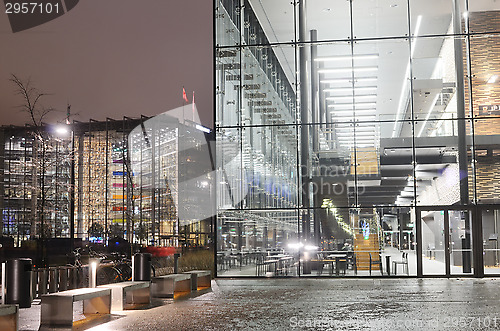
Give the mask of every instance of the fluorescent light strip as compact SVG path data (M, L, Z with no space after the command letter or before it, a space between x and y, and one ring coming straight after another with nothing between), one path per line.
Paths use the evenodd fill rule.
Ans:
M376 111L376 109L360 109L354 110L350 109L348 110L338 110L330 111L331 114L348 114L365 113L375 113Z
M342 128L337 128L336 131L338 134L347 135L349 134L350 135L354 134L355 131L357 135L358 134L360 133L365 134L370 134L374 135L376 134L375 130L359 130L362 128L356 127L356 129L351 128L349 131L340 129Z
M319 62L339 61L344 60L350 60L352 59L357 60L378 59L379 55L375 54L371 54L373 55L362 55L342 56L321 57L319 57L314 59L314 61Z
M338 96L326 97L325 99L330 101L341 100L351 100L354 98L356 103L356 99L372 99L377 97L376 93L372 95L366 95L350 96Z
M369 130L375 131L375 128L372 123L360 123L363 124L363 125L355 127L356 131L371 131ZM335 129L338 130L349 130L351 133L354 129L354 125L353 127L351 124L342 124L338 123L335 125Z
M355 78L355 83L358 82L358 83L361 82L369 82L376 81L379 79L376 77L367 77L363 78Z
M375 123L363 123L362 126L362 128L367 129L365 128L375 129ZM335 127L338 128L352 128L352 125L348 124L336 124ZM357 126L356 128L358 128Z
M355 135L356 136L364 136L364 137L368 136L375 137L375 132L354 132L354 131L350 133L348 132L339 132L335 133L339 136L343 136L352 137Z
M364 141L369 142L373 140L373 137L362 137L358 138L360 139L356 138L356 141ZM337 137L337 140L345 140L350 141L354 139L354 137Z
M418 137L422 137L421 136L426 125L429 119L435 104L437 101L440 95L438 94L436 94L436 96L431 104L424 122L419 132Z
M351 92L351 91L355 92L368 91L372 91L377 90L377 87L375 86L372 86L368 87L353 87L355 88L350 87L336 88L332 88L324 89L324 92L336 93L337 92Z
M335 83L352 83L353 81L351 78L338 78L336 79L326 79L319 81L322 83L334 84ZM360 78L355 78L354 80L355 83L364 82L372 82L377 81L377 77L364 77Z
M366 72L377 71L378 69L378 67L357 67L351 68L353 67L349 68L338 68L324 69L320 69L319 68L318 73L329 73L348 72L353 72L351 71L358 72Z
M356 107L364 107L362 106L369 107L376 107L376 103L374 102L356 102L355 104L349 103L330 104L330 105L326 106L329 108L342 109L352 109Z
M490 84L494 84L498 78L498 75L493 75L488 79L487 83Z
M422 15L419 15L417 18L414 37L418 37L421 25L422 19ZM411 54L411 58L413 58L416 47L416 43L418 39L414 38L416 39L412 39L412 44L411 42L412 49Z
M409 58L402 86L402 89L399 102L398 104L398 108L396 116L396 122L395 120L392 136L392 138L395 138L399 118L402 111L402 108L406 90L408 86L408 80L410 76L410 60ZM422 19L422 15L419 15L417 18L414 37L418 37L421 25ZM416 44L417 38L413 38L411 44L411 57L412 59L416 48Z
M376 116L370 115L361 115L359 116L354 117L350 116L339 116L334 118L334 120L340 121L348 119L349 120L358 119L364 121L376 120Z

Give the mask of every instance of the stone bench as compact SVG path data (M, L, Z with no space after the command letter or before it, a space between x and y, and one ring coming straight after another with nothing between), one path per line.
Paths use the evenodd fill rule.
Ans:
M111 308L111 289L105 288L82 288L44 295L41 298L41 326L73 326L73 303L77 301L83 301L83 312L85 316L92 315L110 314Z
M109 284L98 286L98 288L107 288L111 290L111 310L116 311L121 311L125 309L133 309L136 304L150 304L151 300L150 291L150 281L128 281L122 282Z
M170 274L165 276L153 277L151 285L151 292L154 297L167 298L173 298L174 294L189 293L191 292L191 274Z
M11 331L17 331L19 323L19 307L14 304L0 304L0 330Z
M191 275L191 287L192 291L196 291L199 289L203 289L210 288L211 286L211 271L209 270L195 270L186 272L183 273Z

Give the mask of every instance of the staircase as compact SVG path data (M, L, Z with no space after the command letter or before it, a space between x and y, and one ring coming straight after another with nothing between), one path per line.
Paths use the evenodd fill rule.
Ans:
M369 239L364 239L363 234L361 233L356 233L354 240L354 249L356 260L357 270L370 270L370 260L369 253L373 254L372 255L372 261L380 261L379 250L379 239L377 233L369 233ZM376 270L380 270L380 266L378 265L372 265L372 271Z

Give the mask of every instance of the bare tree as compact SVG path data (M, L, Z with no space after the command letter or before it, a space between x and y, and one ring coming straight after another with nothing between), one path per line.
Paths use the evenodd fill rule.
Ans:
M43 124L43 120L47 115L56 110L50 107L48 108L44 107L41 101L41 99L51 94L44 93L33 87L32 83L30 78L23 80L14 74L11 74L10 81L16 85L17 89L16 94L22 96L24 103L18 107L23 111L27 113L29 117L31 122L30 124L36 128L40 128Z
M25 162L26 166L31 168L30 170L31 182L29 186L29 190L31 194L31 209L30 232L30 238L34 239L38 235L39 238L44 239L51 236L52 228L50 224L45 224L45 213L57 210L60 206L55 206L53 202L48 203L49 200L54 200L50 196L57 192L56 186L60 184L58 180L54 180L48 173L64 161L59 152L60 141L56 140L44 127L44 118L49 114L57 110L51 107L45 107L41 102L51 94L44 93L35 88L29 78L24 80L11 73L10 81L16 86L16 94L22 97L23 103L18 107L28 115L30 123L28 132L31 137L32 151L31 162Z

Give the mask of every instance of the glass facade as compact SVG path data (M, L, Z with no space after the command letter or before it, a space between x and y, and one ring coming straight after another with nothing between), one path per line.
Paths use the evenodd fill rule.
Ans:
M0 202L3 224L3 234L12 238L18 247L22 241L33 237L33 233L46 238L60 238L69 237L70 233L70 190L71 164L69 154L71 147L70 141L64 137L55 136L50 140L51 134L47 132L40 132L26 136L24 129L1 130L2 145L0 149L3 163L0 167L0 173L2 198Z
M212 242L213 192L213 158L209 149L209 142L213 139L209 130L192 121L161 114L150 118L79 122L66 126L63 133L60 126L32 127L2 127L0 131L0 157L0 209L2 216L3 236L12 238L14 247L26 247L27 241L72 238L91 244L107 244L125 238L129 243L145 246L192 247L208 248Z
M217 187L217 276L367 276L395 274L412 276L500 274L497 238L500 181L498 165L500 110L500 48L500 5L492 0L295 1L215 0L215 111Z

